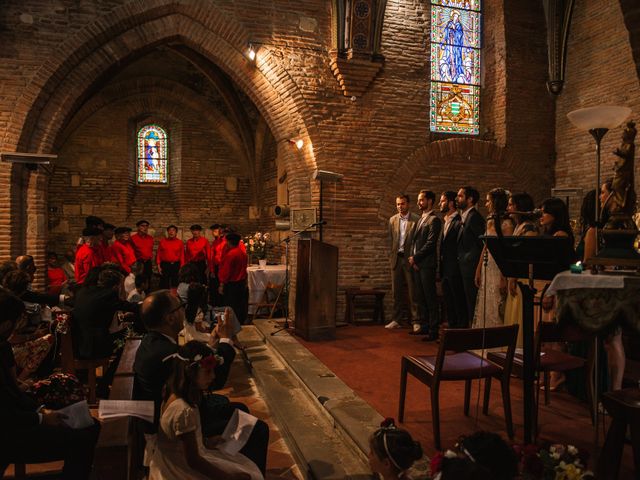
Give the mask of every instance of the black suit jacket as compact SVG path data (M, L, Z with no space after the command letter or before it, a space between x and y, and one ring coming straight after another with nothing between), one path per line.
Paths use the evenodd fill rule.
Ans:
M412 249L414 261L418 266L433 267L437 266L437 246L440 236L442 228L442 221L432 210L426 218L418 220L414 231L413 242L413 249Z
M80 358L100 358L110 356L114 349L113 337L109 332L109 328L117 311L138 312L139 304L124 301L119 298L118 292L110 288L91 286L82 288L77 292L73 314L73 324L72 329L74 341L76 345L77 353Z
M443 234L440 247L440 274L441 278L451 278L456 276L460 276L460 270L458 262L458 239L461 227L461 217L457 213L450 223L445 235L443 225Z
M133 400L153 400L155 405L154 426L148 431L156 431L158 424L163 395L163 389L172 372L173 364L171 360L163 362L166 357L176 352L179 347L163 334L155 331L150 331L144 336L136 353L134 364L134 379ZM224 360L223 364L215 367L215 380L210 389L215 390L222 388L227 381L235 355L235 349L227 343L219 343L215 350Z
M25 292L19 297L25 302L34 303L36 304L47 305L51 307L58 305L60 299L58 295L50 295L29 290Z
M458 235L458 261L460 270L463 277L474 277L475 273L483 247L483 242L478 238L485 233L486 225L484 217L474 207L468 214L464 223L463 223Z

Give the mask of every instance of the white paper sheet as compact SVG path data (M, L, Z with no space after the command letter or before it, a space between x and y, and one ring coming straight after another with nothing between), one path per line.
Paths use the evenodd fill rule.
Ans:
M104 420L126 416L132 416L140 418L151 423L154 421L154 401L122 400L100 400L98 415L103 420Z
M218 448L227 453L233 455L237 454L245 445L258 419L256 417L236 408L222 435L223 443Z
M94 422L91 416L88 404L86 400L84 400L73 404L57 411L69 417L63 422L72 429L83 429L92 426Z

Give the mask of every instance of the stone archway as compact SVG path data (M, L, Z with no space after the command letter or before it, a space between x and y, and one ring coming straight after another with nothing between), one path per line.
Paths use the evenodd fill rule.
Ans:
M285 68L277 51L263 48L254 67L244 56L249 34L240 23L214 9L203 9L198 1L179 2L162 0L149 0L116 8L69 38L33 77L15 104L3 137L3 151L45 153L55 152L56 140L85 102L97 92L117 69L131 57L163 44L182 45L223 70L246 94L257 107L277 140L279 160L286 165L291 205L310 203L309 176L316 164L312 140L314 133L310 110L296 84ZM4 209L8 216L32 210L37 207L19 199L26 197L27 185L40 185L41 181L16 181L22 174L23 167L4 166L0 171L0 181L10 185ZM5 237L10 240L11 255L26 250L32 251L43 250L42 242L33 242L23 226L20 232L8 230ZM304 138L306 146L300 153L289 148L288 139L295 135ZM40 217L46 218L46 201L37 208ZM46 233L36 229L35 233L46 237Z

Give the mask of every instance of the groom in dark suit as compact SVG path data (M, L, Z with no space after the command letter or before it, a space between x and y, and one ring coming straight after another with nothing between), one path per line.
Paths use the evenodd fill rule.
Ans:
M461 218L456 206L456 191L446 191L441 194L439 205L441 214L445 215L440 247L440 268L439 273L446 306L448 328L463 328L467 326L468 319L466 298L462 295L460 301L456 297L456 292L464 292L458 258L458 237L461 227Z
M437 248L443 223L434 211L435 199L435 193L423 189L418 196L418 206L422 214L416 226L412 249L412 255L408 260L413 269L415 286L418 302L418 310L419 322L413 324L413 334L428 334L426 340L433 340L437 339L440 321L436 289L436 275L438 260Z
M478 289L475 283L475 273L483 247L483 243L479 237L485 233L486 223L484 218L477 210L476 206L479 199L479 192L471 186L464 186L457 193L457 204L461 218L461 226L458 236L458 261L462 280L463 292L457 292L457 301L466 301L468 327L472 324L475 308Z

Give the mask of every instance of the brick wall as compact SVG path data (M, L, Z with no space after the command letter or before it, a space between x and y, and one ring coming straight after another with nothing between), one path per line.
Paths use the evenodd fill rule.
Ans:
M595 144L590 134L577 129L568 121L566 114L575 109L600 105L621 105L630 107L633 111L631 118L638 122L640 109L640 85L627 31L619 3L602 0L576 2L569 39L565 87L557 102L556 131L557 160L555 169L557 186L583 188L585 193L595 187L596 179ZM602 143L601 179L611 177L614 159L613 150L620 145L623 125L608 132ZM578 217L581 199L574 199L573 217ZM636 176L640 171L640 163L636 162Z
M532 192L538 201L547 196L554 180L554 139L558 144L557 184L569 183L583 171L568 172L569 166L579 164L568 139L579 138L563 121L565 111L583 94L602 97L604 92L571 85L571 76L584 74L585 81L605 74L600 62L568 65L567 86L554 113L554 102L545 91L546 71L545 25L540 2L485 1L482 135L478 138L431 136L428 123L429 51L429 3L421 0L388 0L380 48L386 63L361 98L346 98L330 69L331 1L246 0L229 3L211 0L82 1L52 4L38 0L11 0L2 8L0 39L2 94L0 98L0 150L60 153L50 187L48 206L72 197L69 213L61 206L57 216L68 215L66 227L52 214L52 240L67 243L79 228L83 204L103 209L108 220L132 222L143 204L155 204L158 224L175 214L182 226L203 218L189 208L194 195L226 175L238 177L238 196L206 197L200 211L218 211L228 222L263 230L273 223L269 207L287 197L294 207L318 206L318 185L309 178L315 167L344 174L343 180L325 190L325 240L340 246L340 293L350 285L390 286L384 239L385 220L393 211L393 197L401 187L414 195L421 188L440 190L471 183L484 193L496 185ZM153 114L168 121L181 148L175 153L181 167L171 175L177 182L163 195L133 187L127 143L131 123ZM606 59L627 48L627 59L611 71L625 85L634 82L629 46L625 46L622 16L615 2L577 2L570 49L579 49L569 62L590 58L589 36L601 36L614 51L592 53ZM263 155L248 154L234 132L231 109L213 95L208 73L213 64L225 72L247 106L254 135L264 120L272 136ZM11 181L11 189L0 193L0 227L0 246L26 247L20 220L27 210L19 198L27 191L24 179L0 165L0 186ZM90 142L106 128L111 132L100 148L110 156L95 159ZM255 66L247 61L245 55L249 41L259 48ZM100 202L85 202L90 185L99 186ZM292 138L304 138L305 147L299 152L287 142ZM69 187L69 173L80 174L80 187ZM91 174L91 157L101 170ZM169 53L177 43L188 50ZM579 140L583 153L588 154L589 145ZM621 90L607 86L604 96ZM214 151L211 161L199 158ZM286 186L277 182L286 173ZM113 185L116 176L124 185Z

